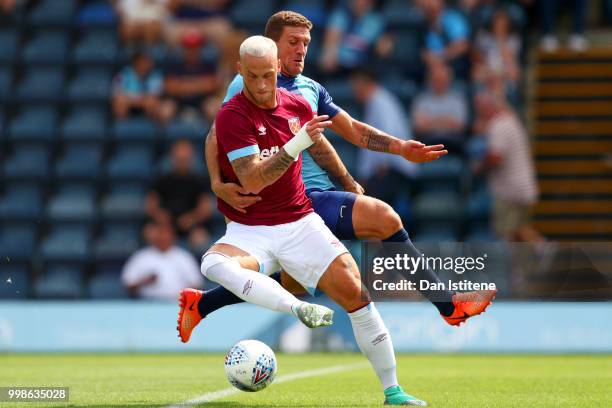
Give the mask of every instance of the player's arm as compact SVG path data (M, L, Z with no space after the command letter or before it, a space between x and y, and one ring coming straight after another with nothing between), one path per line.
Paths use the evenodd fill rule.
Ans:
M261 200L261 197L254 195L249 195L245 189L237 184L233 183L224 183L221 178L221 174L218 159L218 147L215 126L213 122L205 141L205 156L211 184L211 188L215 195L227 203L239 212L246 213L246 208Z
M313 159L320 167L326 171L340 183L345 191L352 192L356 194L364 194L364 189L354 179L348 171L335 149L326 137L321 135L320 139L315 143L308 150Z
M309 147L320 138L323 129L331 124L326 115L321 116L316 116L303 126L295 136L280 149L279 153L265 160L261 159L257 153L237 158L231 161L232 167L241 184L248 192L257 194L263 189L277 181L286 171L294 161L298 159L301 152Z
M353 118L346 111L341 111L332 118L332 124L330 128L348 141L360 147L379 152L383 152L398 155L410 161L419 163L423 162L427 162L438 159L447 153L443 145L435 145L427 146L420 142L412 140L401 140Z

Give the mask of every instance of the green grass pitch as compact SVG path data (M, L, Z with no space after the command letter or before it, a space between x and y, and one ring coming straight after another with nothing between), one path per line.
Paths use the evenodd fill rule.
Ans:
M401 383L406 391L427 401L433 407L612 407L612 355L580 355L558 356L526 355L405 355L398 355L398 371ZM228 388L223 369L223 354L0 354L0 386L70 386L70 403L0 403L1 407L165 407L208 393ZM366 360L360 354L333 354L277 355L279 369L277 380L292 374L321 368L350 365L348 369L329 374L273 383L269 388L257 393L238 392L212 401L192 406L228 408L233 407L381 407L383 398L378 382L372 370L365 364L354 366Z

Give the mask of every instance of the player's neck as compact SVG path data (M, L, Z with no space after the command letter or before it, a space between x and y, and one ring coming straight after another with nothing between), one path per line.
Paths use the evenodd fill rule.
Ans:
M266 109L273 109L277 107L278 106L277 95L276 89L273 91L272 96L268 102L262 103L258 102L253 96L251 92L245 87L243 91L244 94L249 101L257 107L259 108Z

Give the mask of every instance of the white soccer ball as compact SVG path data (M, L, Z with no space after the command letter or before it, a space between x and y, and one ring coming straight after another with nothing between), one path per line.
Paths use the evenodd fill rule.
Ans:
M276 357L272 349L262 342L255 340L243 340L232 347L227 354L225 358L225 371L229 382L235 387L243 391L252 392L260 391L268 386L273 381L277 371Z

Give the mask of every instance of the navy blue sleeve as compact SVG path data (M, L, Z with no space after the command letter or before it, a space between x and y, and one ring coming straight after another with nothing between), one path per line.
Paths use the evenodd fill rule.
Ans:
M331 119L342 110L342 109L335 104L331 96L328 92L322 85L317 83L318 93L318 115L328 115Z

